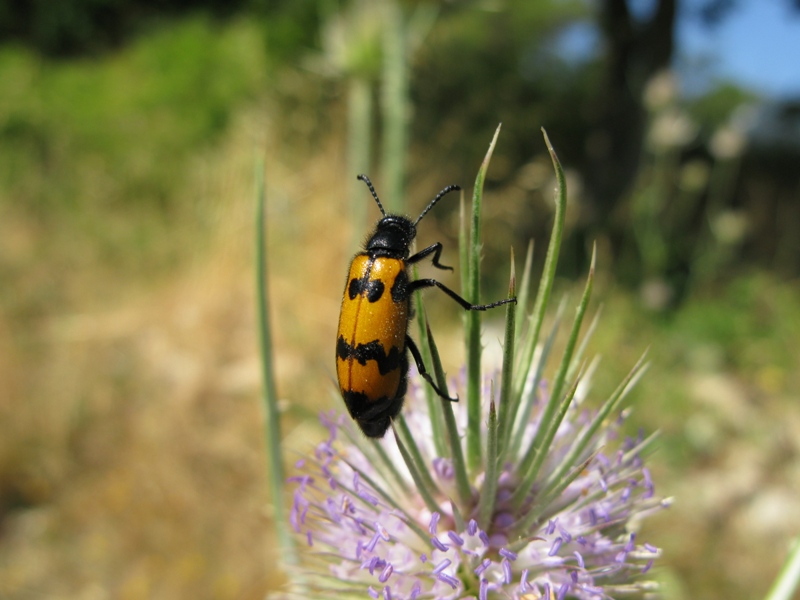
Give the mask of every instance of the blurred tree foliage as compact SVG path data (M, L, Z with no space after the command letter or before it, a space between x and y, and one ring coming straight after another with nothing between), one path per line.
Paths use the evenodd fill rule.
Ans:
M645 12L627 0L605 0L595 3L554 1L533 3L509 0L502 11L460 11L452 15L421 61L415 81L415 138L429 140L431 130L451 132L444 140L458 139L458 148L439 148L433 154L474 156L498 119L506 125L500 152L505 173L494 173L497 177L518 182L524 189L531 161L543 149L535 133L541 125L548 129L564 163L581 173L581 214L571 225L571 237L566 249L575 273L585 271L588 245L600 235L607 236L618 255L623 234L613 231L620 201L631 191L641 164L648 114L643 105L643 89L655 74L669 67L673 53L677 0L658 0ZM540 237L544 224L527 221L514 218L519 237ZM563 50L581 36L593 42L579 57ZM532 199L548 205L540 182L524 192Z
M279 59L290 59L300 47L310 45L315 32L320 8L320 2L281 0L0 0L0 40L7 42L13 40L35 49L46 56L58 58L80 55L95 55L120 46L132 36L181 15L201 12L219 19L224 19L244 12L263 17L266 24L270 54Z
M15 39L35 48L42 53L54 57L62 57L80 54L95 54L119 45L132 34L167 17L191 10L204 10L221 17L230 15L252 3L248 0L57 0L3 0L0 4L0 35L4 40Z
M196 235L208 234L214 223L213 200L204 193L206 165L240 107L261 95L266 76L262 33L256 24L235 20L224 26L200 15L154 31L110 56L92 60L49 61L30 51L10 46L0 47L0 169L0 280L24 283L0 286L0 304L16 315L37 314L51 305L68 304L66 297L80 286L78 272L89 273L88 265L133 275L159 273L184 257ZM37 242L18 247L21 238Z
M734 109L754 96L730 84L718 85L699 98L670 106L675 111L688 111L698 126L694 135L669 152L669 161L660 160L647 141L657 124L652 108L646 105L648 83L673 64L675 23L677 18L696 19L712 28L740 5L742 0L654 0L644 3L632 0L506 0L455 3L432 0L404 0L398 3L408 15L422 4L436 12L436 22L410 64L409 183L429 177L444 180L472 170L499 120L505 131L489 177L526 201L549 207L548 191L536 158L544 152L537 129L547 127L563 161L577 174L573 195L579 208L571 223L565 247L566 271L583 272L590 241L601 238L615 261L626 262L619 270L634 286L653 273L686 281L697 252L694 240L709 234L708 202L726 219L726 204L756 207L759 190L752 188L751 198L732 200L741 187L730 183L690 194L693 206L685 205L674 219L666 215L676 204L677 196L660 195L660 205L636 212L637 194L685 175L689 180L718 161L709 147L716 130L727 127ZM330 133L343 133L346 77L316 80L311 55L325 55L323 24L354 3L327 0L0 0L0 37L19 41L50 57L94 55L116 47L138 32L149 30L180 14L200 12L213 20L244 15L260 29L271 89L285 118L278 125L296 150ZM639 235L639 243L630 244L631 219L646 214L651 226L668 224L658 234L667 255L645 264L660 252L641 246L651 235ZM544 234L541 210L505 215L519 242ZM0 131L35 140L22 121L12 115ZM750 231L748 235L782 238L769 216L762 211L762 231ZM373 145L385 134L378 114L371 118ZM220 104L207 131L218 130L228 109ZM727 181L747 172L746 165L727 164ZM670 189L687 201L681 184ZM694 170L682 171L683 163L693 163ZM771 212L789 215L777 204ZM666 244L671 234L684 238ZM797 0L783 0L790 6L799 6Z
M577 172L572 196L577 202L564 250L565 271L584 272L590 243L598 238L611 257L615 276L632 286L655 290L653 306L662 309L679 304L694 283L719 281L755 257L770 267L793 273L798 261L787 261L798 235L790 195L798 182L796 172L770 158L770 172L759 165L758 149L747 143L751 134L737 107L760 100L756 94L728 82L708 83L700 96L686 97L675 87L659 100L658 79L674 64L676 19L692 19L713 28L742 3L735 0L655 0L645 3L623 0L525 3L508 0L501 10L453 10L445 15L416 66L413 91L415 96L414 138L421 147L416 156L437 156L436 163L416 165L422 173L447 168L446 161L456 159L461 167L476 154L497 120L504 122L504 134L491 175L530 203L549 207L549 188L532 176L540 171L535 157L541 153L540 140L532 132L546 126L564 163ZM541 209L512 215L500 227L515 230L518 241L544 234ZM577 55L562 40L580 44L580 37L593 41ZM797 149L782 154L793 162Z

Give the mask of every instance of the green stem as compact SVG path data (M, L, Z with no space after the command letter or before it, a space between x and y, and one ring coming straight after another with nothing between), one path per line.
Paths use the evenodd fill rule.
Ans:
M363 200L363 185L354 175L370 172L372 107L372 91L368 79L360 77L352 77L349 82L348 91L348 153L347 180L349 184L350 215L351 235L353 239L351 246L355 248L361 246L363 233L367 228L367 212L369 204Z
M384 57L382 95L383 119L383 133L382 164L388 201L387 208L389 212L403 214L405 210L405 187L404 182L407 139L409 92L406 39L408 27L401 8L395 0L386 0L387 26L383 32L383 53Z
M770 589L765 600L791 600L800 582L800 536L794 540L794 541L788 557L781 570L777 578Z
M258 160L256 166L256 278L257 304L263 387L262 400L265 414L264 431L269 469L269 480L274 511L274 520L282 559L286 565L295 565L299 564L293 537L291 533L283 495L283 487L285 479L280 443L281 439L278 403L272 357L271 333L269 315L269 303L266 251L266 226L265 217L266 207L263 160Z

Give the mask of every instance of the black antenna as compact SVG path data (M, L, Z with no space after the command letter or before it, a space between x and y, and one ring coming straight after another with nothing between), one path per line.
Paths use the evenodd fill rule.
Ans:
M384 217L386 216L384 209L372 184L370 180L367 176L363 174L359 174L356 178L366 183L368 187L379 208L381 212Z
M461 190L460 186L456 185L448 185L437 194L437 195L422 212L414 223L415 227L419 222L433 207L441 198L447 194L452 191Z

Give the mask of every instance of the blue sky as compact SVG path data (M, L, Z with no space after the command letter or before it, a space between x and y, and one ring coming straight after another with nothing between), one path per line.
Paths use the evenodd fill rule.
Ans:
M686 75L687 84L702 84L705 75L715 78L731 80L768 96L800 96L800 11L791 11L788 0L740 0L738 6L715 28L704 27L694 20L680 19L676 37L678 52L676 64L681 74Z
M690 94L703 92L718 81L727 80L767 97L800 97L800 11L791 9L789 0L738 0L737 5L715 27L706 26L687 12L698 5L698 0L685 0L681 3L685 11L678 17L676 31L676 49L674 64L682 80L684 91ZM556 41L556 52L568 60L580 61L598 52L599 37L595 22L585 20L565 29ZM631 9L646 16L654 7L654 0L632 0Z

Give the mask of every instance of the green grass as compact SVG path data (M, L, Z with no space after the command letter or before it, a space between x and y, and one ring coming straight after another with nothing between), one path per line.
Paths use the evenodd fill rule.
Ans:
M200 197L197 174L208 167L203 158L227 130L235 107L255 98L263 89L266 72L262 42L256 26L239 21L223 27L200 17L154 32L115 55L96 60L48 62L20 48L6 46L0 49L0 78L4 82L0 100L0 216L13 237L21 247L10 249L15 258L13 266L0 252L0 279L15 278L15 267L29 270L34 263L47 262L54 271L97 266L124 270L130 275L146 275L177 258L185 230L207 227L208 203L216 200ZM17 301L28 306L40 304L35 294ZM24 246L27 238L35 239L35 249ZM55 295L41 300L59 300L57 291Z

